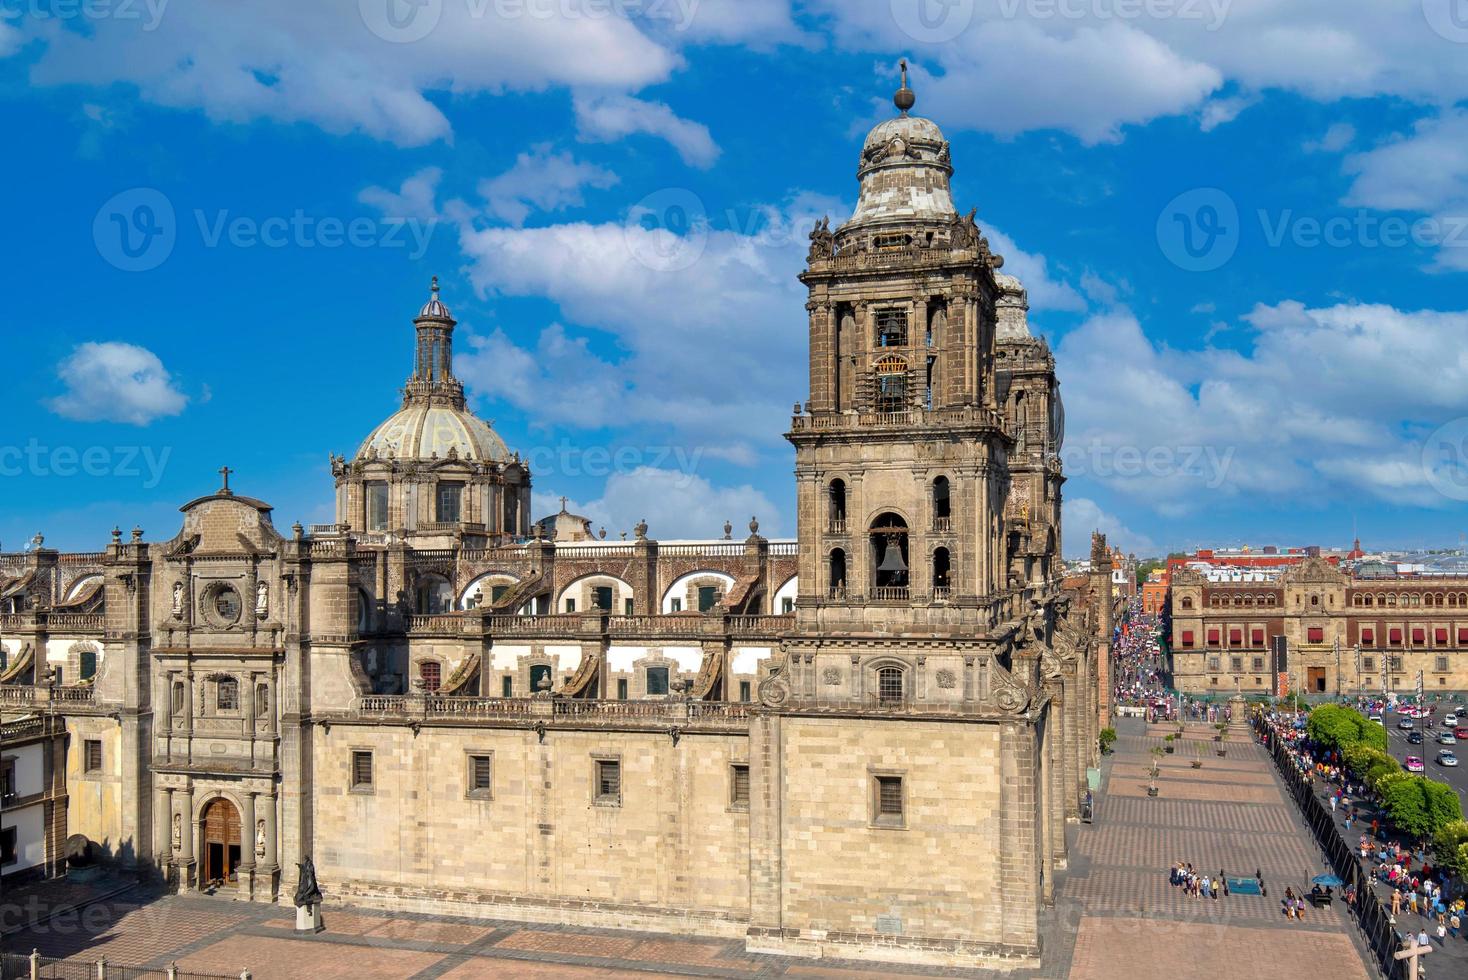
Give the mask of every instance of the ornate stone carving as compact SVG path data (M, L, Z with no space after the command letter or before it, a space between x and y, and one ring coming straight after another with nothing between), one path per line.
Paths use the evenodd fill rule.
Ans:
M790 688L782 667L775 667L767 677L758 684L758 696L760 703L768 707L778 707L784 704L790 697Z
M828 667L823 670L822 677L823 683L828 686L839 686L841 682L841 673L836 667Z
M952 689L956 687L957 680L956 675L953 671L945 668L937 670L936 677L938 687L944 689Z

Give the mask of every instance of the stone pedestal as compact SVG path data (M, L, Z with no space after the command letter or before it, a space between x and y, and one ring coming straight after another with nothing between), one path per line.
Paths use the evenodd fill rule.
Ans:
M1245 699L1240 695L1236 695L1229 700L1230 716L1229 731L1241 730L1247 727L1247 705Z
M324 930L321 917L320 904L311 904L304 906L299 906L296 910L296 922L295 931L299 933L314 934Z

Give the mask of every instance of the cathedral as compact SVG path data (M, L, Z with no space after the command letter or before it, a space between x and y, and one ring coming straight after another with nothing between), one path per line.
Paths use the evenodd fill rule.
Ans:
M950 196L951 147L935 122L916 116L905 70L894 117L872 128L859 153L860 202L846 223L812 230L807 267L810 392L790 419L799 511L795 541L767 540L752 519L745 538L659 542L641 522L630 539L608 540L568 511L534 519L529 465L469 408L453 369L454 318L437 284L413 321L413 365L398 408L348 456L332 456L336 523L276 528L270 505L229 485L187 503L171 537L116 530L103 552L75 555L37 547L0 558L0 709L8 722L61 717L59 762L35 841L7 872L60 873L64 838L84 834L108 860L188 891L251 902L290 902L301 861L312 857L328 904L744 938L750 951L957 966L1039 964L1040 916L1067 861L1065 823L1077 820L1105 711L1112 610L1108 553L1098 537L1089 587L1065 591L1060 566L1063 413L1052 352L1028 327L1026 290Z

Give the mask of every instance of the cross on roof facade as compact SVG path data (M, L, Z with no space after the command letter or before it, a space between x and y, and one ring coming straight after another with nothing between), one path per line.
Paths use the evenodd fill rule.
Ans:
M234 471L227 466L222 466L219 471L223 479L223 483L220 494L230 494L231 492L229 485L229 477Z

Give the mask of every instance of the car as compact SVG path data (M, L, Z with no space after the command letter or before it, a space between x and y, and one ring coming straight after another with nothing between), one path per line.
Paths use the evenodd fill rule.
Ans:
M1372 713L1368 719L1369 721L1377 724L1384 724L1382 715L1379 713Z
M1410 730L1416 728L1415 721L1409 718L1403 718L1398 723L1397 727L1402 730Z
M1453 751L1444 749L1438 752L1436 759L1437 763L1441 766L1448 767L1458 767L1458 759Z
M1464 739L1468 739L1468 726L1459 726L1454 729L1454 735L1461 740Z
M1437 743L1444 745L1455 745L1458 741L1452 732L1444 731L1437 736Z
M1448 712L1443 719L1443 725L1450 727L1455 727L1458 723L1458 718L1456 712Z
M1425 740L1424 735L1418 731L1414 731L1408 734L1407 739L1409 743L1414 745L1423 744Z
M1425 770L1425 765L1422 757L1412 756L1408 756L1405 760L1405 767L1408 772L1420 773Z

